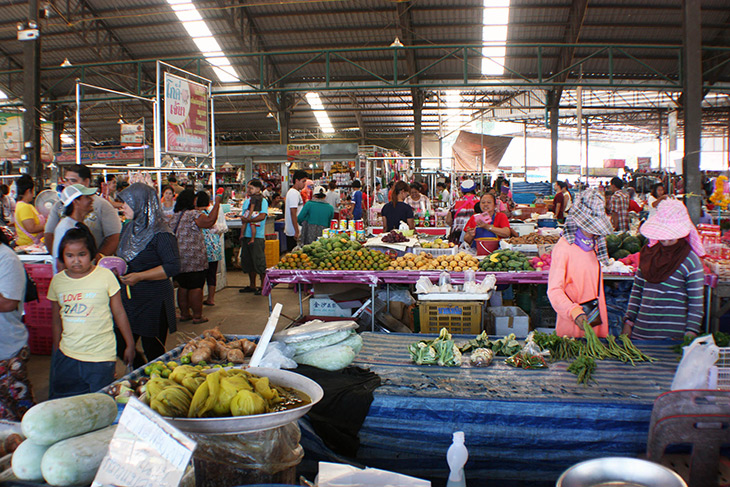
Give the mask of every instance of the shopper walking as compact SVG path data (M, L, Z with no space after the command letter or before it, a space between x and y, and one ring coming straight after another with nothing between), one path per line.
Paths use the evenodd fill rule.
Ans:
M165 343L168 332L174 333L177 329L173 288L170 278L178 274L180 270L180 259L177 240L171 231L161 211L158 197L155 189L142 183L134 183L121 192L119 196L125 204L123 208L124 215L128 220L121 237L117 255L127 261L128 273L119 277L123 285L131 286L130 294L122 293L122 300L129 319L135 342L140 339L148 362L165 353ZM137 367L143 365L145 361L137 360L133 366ZM125 343L118 337L118 347ZM121 349L116 352L121 356Z
M313 192L313 198L304 205L298 216L298 222L301 226L302 244L305 245L312 243L322 236L322 232L325 228L329 228L330 223L334 215L334 209L326 201L326 195L325 188L321 186L317 186Z
M53 246L50 250L54 260L54 266L55 272L63 271L63 263L58 251L61 240L69 229L74 228L79 224L82 224L86 217L92 210L93 200L91 196L95 194L95 190L79 184L76 184L65 187L61 194L61 200L64 205L64 216L54 230ZM96 258L95 254L92 259Z
M17 202L15 210L16 231L18 236L16 242L17 246L36 244L40 244L43 235L44 219L32 204L34 197L34 181L29 175L23 175L16 180L16 184L17 194L16 198Z
M295 248L300 237L300 229L297 220L297 216L304 204L302 198L300 191L304 188L307 178L307 173L298 169L293 174L292 179L293 183L286 195L284 215L285 215L285 234L287 238L286 246L288 253Z
M27 363L30 357L30 351L28 347L28 331L22 319L26 285L26 276L22 263L9 245L10 241L4 232L0 232L0 276L4 276L0 280L0 419L19 422L27 410L34 405L32 387L28 376Z
M340 196L339 192L337 190L337 183L333 180L329 182L328 189L327 193L325 198L326 202L332 206L334 210L334 212L338 212L339 208Z
M624 181L617 177L611 179L609 188L613 193L610 200L609 210L612 226L616 232L628 232L630 223L629 218L629 195L623 189Z
M556 181L555 186L557 191L553 201L554 203L554 207L553 211L556 219L562 223L563 222L568 209L566 199L569 200L570 196L567 189L567 184L562 181Z
M134 341L130 326L121 298L119 281L110 270L94 265L93 260L97 252L96 245L90 232L85 228L71 228L62 238L58 247L64 270L53 277L48 290L48 300L52 302L53 348L51 363L49 398L53 399L99 391L114 381L117 345L114 330L115 324L124 340L123 360L131 366L135 356Z
M202 229L203 233L208 263L208 267L206 271L206 282L208 293L207 297L203 302L204 305L211 306L215 306L215 298L217 282L217 275L219 264L223 257L223 250L221 242L221 233L217 224L210 228ZM200 191L196 195L195 205L198 211L206 215L210 214L210 197L208 193L204 191Z
M118 247L121 230L121 222L118 211L105 199L95 194L93 198L92 210L84 219L84 223L91 232L98 247L98 252L103 255L114 255ZM60 201L55 203L48 215L48 220L45 224L44 239L47 248L53 248L53 240L56 227L64 215L64 204ZM66 185L80 184L88 188L91 187L91 173L88 167L81 165L73 165L65 169L64 180Z
M612 233L611 223L605 212L605 199L598 191L590 189L577 195L572 207L567 216L563 235L553 249L548 284L548 298L557 314L556 331L557 336L583 337L585 332L583 326L589 316L598 306L600 322L594 321L590 323L599 337L605 337L608 333L608 323L601 267L601 262L608 263L609 258L606 250L605 235Z
M241 239L241 264L243 272L249 276L249 285L239 290L239 292L246 293L252 292L256 295L261 295L261 288L256 286L256 279L259 275L262 287L266 268L265 245L265 229L268 212L268 202L262 195L262 182L257 179L253 179L247 184L248 199L243 203L242 210L243 214L242 219L243 229ZM259 211L254 211L255 205L260 205ZM295 219L294 224L299 228Z
M351 196L352 200L352 216L354 220L361 220L363 216L363 194L361 190L362 186L360 180L354 180L352 184L353 192Z
M415 229L414 212L410 205L404 202L409 193L409 185L403 181L398 181L395 184L391 193L391 201L382 208L381 213L383 224L383 228L385 232L398 229L401 222L406 222L411 230Z
M462 197L456 201L451 207L449 212L446 216L446 222L451 228L449 236L449 241L458 244L463 240L463 231L466 224L474 214L474 207L479 201L474 194L476 187L475 183L472 179L463 180L460 186Z
M640 262L630 296L623 332L637 339L681 339L685 336L696 336L701 330L703 315L704 272L701 258L705 253L698 233L689 216L684 204L676 200L666 200L659 205L655 214L647 219L639 230L650 242L640 251Z
M195 324L202 324L209 320L203 316L203 293L208 265L204 239L202 229L213 227L217 219L220 206L220 195L216 199L215 204L208 216L195 209L195 192L191 189L187 189L179 193L176 200L175 212L170 220L170 226L177 238L180 255L180 271L175 277L178 287L177 296L181 322L191 321Z

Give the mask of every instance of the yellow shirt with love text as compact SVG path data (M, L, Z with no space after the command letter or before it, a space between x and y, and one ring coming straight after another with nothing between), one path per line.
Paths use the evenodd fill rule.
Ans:
M65 270L54 276L48 289L48 300L58 302L63 328L59 349L65 355L76 360L88 362L116 361L116 342L110 305L110 297L115 295L121 289L118 280L110 270L96 266L91 273L84 277L76 279L69 277Z

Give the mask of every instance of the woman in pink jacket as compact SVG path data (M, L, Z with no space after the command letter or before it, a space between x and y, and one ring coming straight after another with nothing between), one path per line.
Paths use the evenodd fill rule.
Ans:
M567 216L563 235L552 251L552 259L549 273L548 298L557 314L556 331L557 336L583 337L584 333L583 325L587 318L586 312L597 305L600 312L600 324L593 322L594 330L600 338L608 335L608 324L601 266L601 262L608 263L609 259L606 248L605 236L612 233L612 226L606 213L604 196L597 191L590 189L577 195Z

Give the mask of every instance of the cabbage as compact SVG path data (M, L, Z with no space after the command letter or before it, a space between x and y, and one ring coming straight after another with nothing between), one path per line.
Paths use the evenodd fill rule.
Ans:
M345 345L338 344L318 349L294 357L295 361L300 364L309 365L325 370L332 371L340 370L348 366L353 361L356 354L352 347Z

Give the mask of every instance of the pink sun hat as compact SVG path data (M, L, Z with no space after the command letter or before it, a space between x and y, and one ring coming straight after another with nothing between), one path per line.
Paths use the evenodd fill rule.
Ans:
M653 246L657 241L679 239L688 237L691 248L698 256L702 257L705 253L705 251L696 228L690 218L686 208L682 202L673 199L669 199L660 203L655 214L649 217L640 229L640 233L650 240L649 245Z

